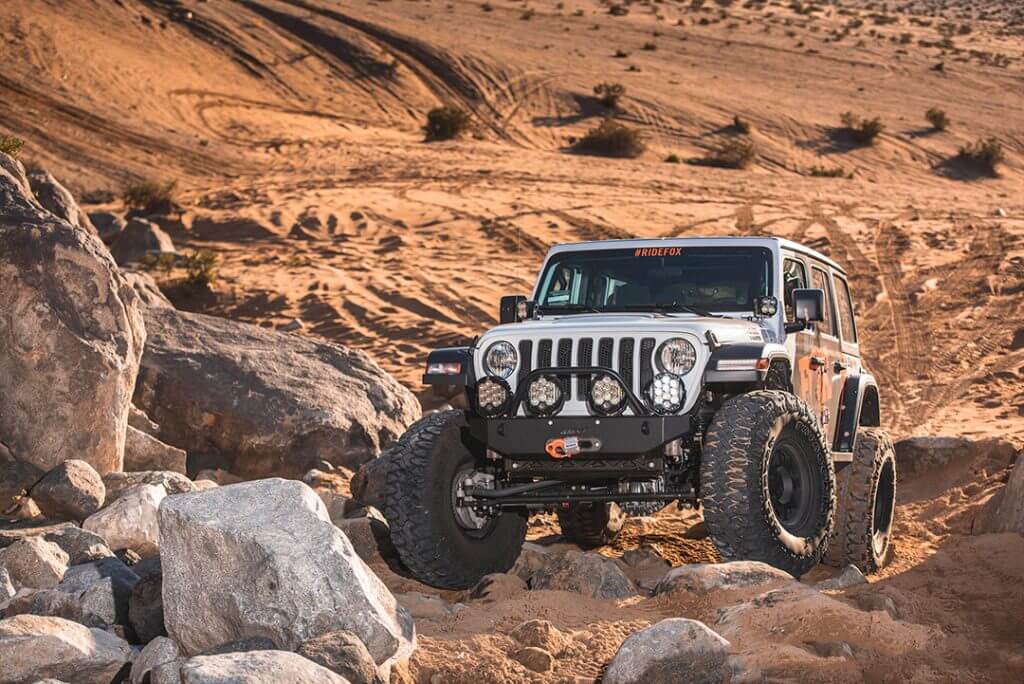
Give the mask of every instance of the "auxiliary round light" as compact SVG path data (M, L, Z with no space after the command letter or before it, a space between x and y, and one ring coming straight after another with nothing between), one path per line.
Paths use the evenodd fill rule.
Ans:
M518 355L516 349L511 343L504 341L499 341L492 344L487 350L484 357L484 368L487 373L498 377L504 379L508 378L514 371L518 363Z
M620 382L609 375L600 375L592 382L590 390L590 406L598 413L605 415L616 414L622 410L626 400L626 393Z
M696 360L696 350L690 342L682 338L671 338L662 343L658 350L656 357L659 369L665 372L677 375L683 375L687 373L694 367Z
M685 397L685 388L681 379L677 376L670 373L661 373L654 378L647 388L647 399L652 409L659 414L670 414L678 412L682 408Z
M496 416L506 411L511 395L508 385L502 380L493 377L489 377L481 380L477 385L477 404L479 412L486 417Z
M531 413L541 416L548 416L558 412L562 405L564 397L559 383L554 378L547 376L541 376L532 381L527 388L527 407Z

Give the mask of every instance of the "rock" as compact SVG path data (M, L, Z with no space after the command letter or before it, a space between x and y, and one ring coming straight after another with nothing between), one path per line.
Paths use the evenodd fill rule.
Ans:
M1008 533L1015 532L1024 535L1024 454L1019 454L1006 485L993 496L980 513L974 523L972 530L975 534L980 533Z
M147 643L158 637L166 635L162 597L162 574L158 572L148 575L137 582L132 590L129 603L129 621L140 643Z
M385 490L388 464L390 460L385 457L379 457L370 460L360 466L351 481L351 490L353 499L365 505L373 506L383 510L385 502Z
M856 566L848 565L842 571L832 578L816 583L815 588L819 590L844 590L862 584L866 584L868 580L860 570Z
M96 211L94 212L89 212L88 217L95 228L99 236L104 243L109 245L124 231L126 224L125 220L120 216L111 212L103 211Z
M141 484L124 492L110 505L84 520L82 528L97 534L106 540L109 547L114 550L131 549L143 556L159 553L159 531L156 512L166 495L166 490L161 485Z
M683 535L683 539L699 540L704 539L709 537L709 531L706 525L705 521L701 520L689 528L687 530Z
M40 537L28 537L14 543L0 551L0 568L5 568L15 589L23 588L44 589L54 587L63 579L68 567L69 556L56 545Z
M313 491L301 482L271 478L166 498L160 510L165 622L169 634L188 655L219 643L254 635L271 638L278 648L294 649L313 636L343 628L358 636L385 674L394 660L406 660L415 645L413 620L355 552L347 538L329 522L325 507Z
M10 522L0 520L0 550L16 542L29 537L38 536L76 526L72 523L62 521L58 522L43 520L25 520Z
M534 619L523 623L514 628L509 635L524 646L541 648L554 655L559 655L565 650L569 643L569 638L547 621Z
M1004 218L1008 216L1006 210L1000 207L998 207L994 210L993 215L997 217Z
M188 451L220 454L224 468L247 479L279 474L299 478L322 459L351 469L375 456L421 414L415 396L387 374L363 352L209 316L152 308L145 310L148 340L143 359L143 369L134 402L161 426L161 440Z
M651 594L670 568L671 564L652 550L648 548L628 549L621 558L622 568L624 572L637 587Z
M180 473L168 471L136 471L138 472L112 473L103 478L107 493L106 506L116 501L126 492L142 484L162 486L168 495L197 491L198 488L195 483Z
M26 496L29 490L44 476L44 472L30 463L15 460L7 462L0 462L0 513L11 510L19 504L22 497Z
M390 539L390 529L386 522L370 517L353 518L336 521L336 526L344 533L361 559L367 564L382 563L397 559L397 554Z
M525 647L513 654L512 658L529 670L541 673L550 671L553 667L554 661L552 654L540 648L532 647Z
M148 642L132 663L130 678L131 684L144 684L147 680L146 676L154 667L177 660L181 655L175 642L168 638L159 636Z
M340 528L340 524L344 522L346 513L352 508L353 500L333 491L320 488L314 488L317 494L323 502L330 518L333 523Z
M460 604L452 604L437 596L413 591L394 595L400 605L406 609L413 618L435 620L451 617L464 607Z
M1012 457L1016 450L1013 444L1005 440L994 438L975 440L960 437L938 436L923 436L904 439L894 444L898 472L902 474L917 474L933 471L956 462L969 462L980 457L986 457L1008 462Z
M99 473L88 463L81 460L73 459L64 462L47 473L31 490L30 495L47 517L80 521L85 519L100 509L105 499L105 487Z
M122 468L125 423L145 334L137 297L121 276L104 244L96 237L53 216L28 199L19 180L9 173L10 162L4 162L0 175L0 279L4 294L0 301L0 339L4 340L0 363L0 435L13 456L46 472L70 458L86 461L102 475Z
M0 621L0 661L3 665L1 676L3 682L33 682L47 677L80 684L109 684L132 659L132 650L124 640L104 630L88 627L61 618L30 615L20 615Z
M69 565L73 566L94 561L113 556L112 552L103 539L94 533L72 526L46 532L43 536L44 539L55 544L63 550L69 557Z
M216 655L228 653L269 650L275 650L274 640L267 637L257 636L252 636L234 640L205 649L196 655Z
M47 171L40 169L34 169L26 174L32 191L41 206L59 219L98 237L99 233L86 213L82 211L71 193Z
M124 266L133 263L142 263L147 256L174 255L176 251L170 236L155 223L149 220L140 218L131 218L127 223L124 229L110 245L110 251L118 265Z
M16 591L9 573L6 567L0 566L0 604L15 596Z
M894 601L889 597L881 594L870 592L860 594L855 597L855 601L858 607L865 611L872 612L885 612L893 619L899 619L900 615Z
M18 611L23 612L69 619L89 627L104 628L128 626L129 601L133 586L139 581L138 576L114 556L89 563L75 566L69 569L60 583L52 589L37 592Z
M190 659L181 666L180 672L182 684L274 684L284 682L301 682L305 684L348 684L345 678L295 653L276 650L265 650L207 656L198 656Z
M211 480L207 480L198 480L194 482L195 487L197 491L205 491L216 488L220 486L215 482Z
M173 305L160 289L154 278L148 273L136 271L124 271L124 278L136 293L143 307L152 307L174 309Z
M508 574L513 574L519 577L525 582L529 583L536 572L545 565L552 554L544 547L533 542L525 542L522 547L520 554L513 566L508 572Z
M508 599L528 590L526 582L518 576L510 573L495 573L486 575L470 590L469 600L500 601Z
M630 684L634 683L655 684L674 684L680 681L680 674L685 672L685 681L692 684L719 684L727 679L726 661L730 643L699 621L679 618L663 620L628 637L623 643L609 665L602 679L603 684Z
M819 657L824 658L838 658L853 659L854 655L853 650L849 644L843 641L808 641L805 645L810 652Z
M154 437L159 437L159 426L148 417L144 412L132 405L129 412L128 425L133 428L139 431Z
M730 590L790 581L794 581L793 577L786 572L764 563L756 561L734 561L720 564L690 564L671 569L658 584L655 590L656 594L684 591L693 595L702 596L714 591Z
M298 318L295 318L290 321L279 328L280 332L290 332L298 330L303 329L305 326L302 320Z
M220 469L205 469L198 472L195 478L196 481L202 480L206 480L214 482L219 485L224 485L240 483L246 480L226 470Z
M39 203L32 192L25 169L19 160L0 152L0 172L4 177L2 181L3 185L0 190L5 195L4 203L8 204L15 201L26 206L18 208L26 211L33 210L41 212L45 211Z
M635 595L636 591L629 579L615 563L595 552L583 552L572 550L553 555L541 568L534 573L530 585L533 590L550 590L573 591L597 599L625 598Z
M126 432L124 471L168 471L186 474L186 452L163 443L157 439L129 425Z
M298 654L345 678L352 684L374 684L378 681L376 665L363 643L353 633L343 630L338 630L320 635L304 642L297 650Z

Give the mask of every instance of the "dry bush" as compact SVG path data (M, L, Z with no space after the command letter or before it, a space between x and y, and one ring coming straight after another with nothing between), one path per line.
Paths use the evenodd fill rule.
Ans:
M629 8L622 4L616 4L609 7L608 14L615 16L625 16L629 14Z
M750 133L752 129L750 122L738 115L734 115L732 128L736 131L745 135Z
M847 132L854 141L860 145L872 145L878 136L883 132L885 127L878 116L872 119L863 118L850 112L845 112L841 117L841 121Z
M638 130L630 128L607 117L596 127L587 132L575 145L576 150L583 153L604 156L624 158L631 158L639 156L645 149L642 133Z
M615 58L619 58L621 59L629 57L630 53L625 51L621 49L617 49L614 55Z
M594 95L603 106L610 108L617 108L619 101L625 94L625 86L619 83L601 83L594 87Z
M965 162L990 176L998 176L998 166L1005 161L1005 152L1002 144L998 139L990 137L966 144L959 149L958 159Z
M739 169L748 167L756 155L755 147L752 141L743 139L730 139L722 142L710 150L700 162L704 165L725 168Z
M184 257L184 266L186 270L185 284L193 288L208 288L217 280L220 256L210 250L200 249Z
M666 157L664 161L668 163L672 163L676 164L681 163L681 159L676 153L671 153Z
M931 107L926 113L926 118L935 130L939 131L943 131L947 129L951 123L951 121L945 111L936 107Z
M520 19L526 21L532 19L535 14L535 10L533 8L529 8L520 15Z
M449 140L459 137L470 127L471 119L470 115L462 109L452 104L447 104L429 111L427 115L427 121L424 127L425 136L427 141Z
M16 137L4 135L0 135L0 152L16 158L24 146L24 141Z
M852 178L852 173L847 172L840 167L828 167L817 165L807 170L807 175L814 177L841 178Z
M648 51L656 51L657 47L656 43L652 42L645 42L642 47L643 50Z
M130 209L135 209L149 212L161 207L171 207L175 202L175 194L177 187L177 181L173 180L162 182L149 179L130 183L122 190L122 198L125 205Z

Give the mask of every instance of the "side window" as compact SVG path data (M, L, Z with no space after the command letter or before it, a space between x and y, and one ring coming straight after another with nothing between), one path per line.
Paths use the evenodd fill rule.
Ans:
M575 269L568 267L561 267L554 270L551 276L551 281L547 291L545 299L541 304L544 305L563 305L571 303L573 292L577 287L577 283L579 274Z
M795 315L793 295L794 290L808 287L807 281L806 270L802 262L789 258L785 258L783 265L784 297L784 302L785 320L788 322L795 322Z
M833 301L832 292L828 277L824 271L816 267L812 268L812 287L823 290L825 294L825 302L824 321L819 324L822 333L833 336L837 336L833 306Z
M856 343L857 339L852 299L847 281L841 277L835 274L834 279L836 286L836 296L841 333L844 341L850 343Z

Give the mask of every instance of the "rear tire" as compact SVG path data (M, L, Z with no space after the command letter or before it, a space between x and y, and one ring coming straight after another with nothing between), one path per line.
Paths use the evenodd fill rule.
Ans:
M762 389L726 400L714 417L704 439L701 468L701 492L704 508L704 518L712 540L725 560L753 560L765 562L798 577L815 566L826 550L832 530L835 507L835 473L830 453L813 411L799 398L787 392Z
M607 545L612 542L622 529L626 516L616 503L584 503L582 504L571 504L567 510L559 509L557 514L562 534L576 542L580 547L589 548Z
M825 562L836 567L854 565L866 574L875 572L889 563L892 555L891 535L895 511L896 465L893 445L886 431L877 427L860 427L857 432L852 462L837 474L837 508L835 528Z
M384 456L391 459L386 481L385 516L390 526L392 542L401 560L418 580L436 587L448 589L463 589L471 587L486 574L506 572L519 556L526 532L526 519L524 515L512 512L499 513L478 530L466 526L466 514L462 513L463 523L457 518L455 500L456 477L475 471L476 459L462 442L462 433L467 424L462 411L445 411L428 415L412 425L397 443L385 452Z

